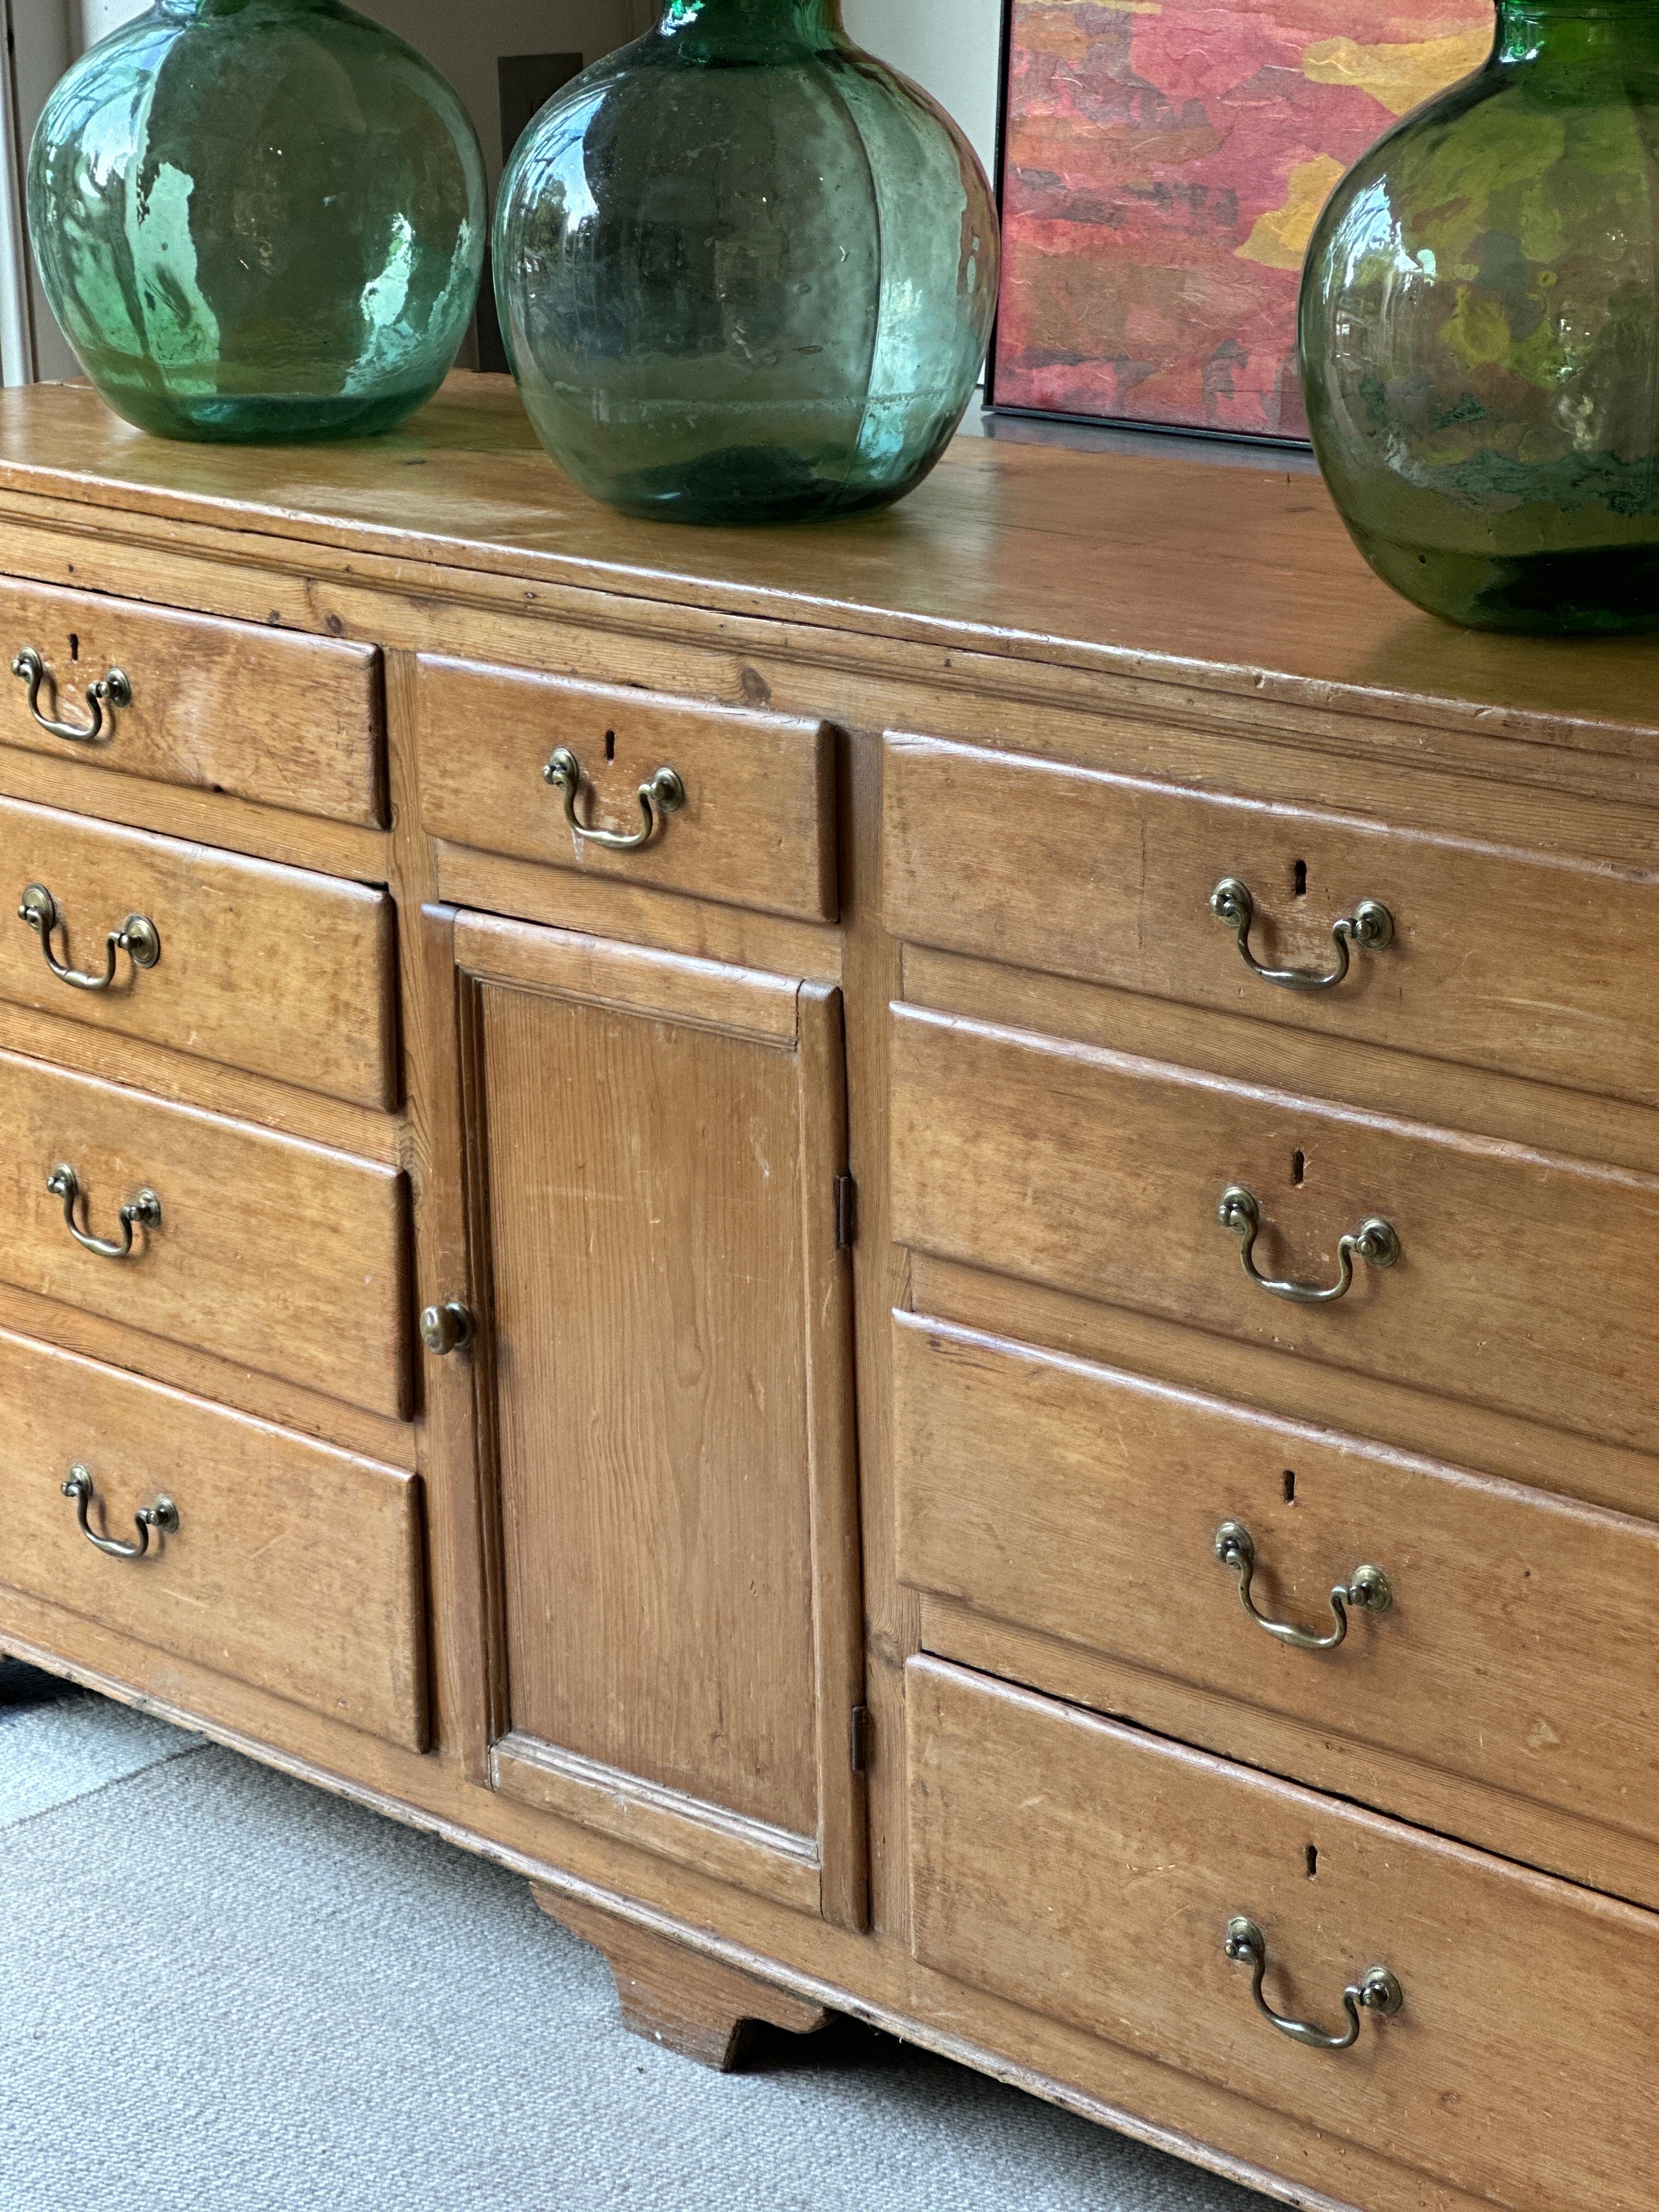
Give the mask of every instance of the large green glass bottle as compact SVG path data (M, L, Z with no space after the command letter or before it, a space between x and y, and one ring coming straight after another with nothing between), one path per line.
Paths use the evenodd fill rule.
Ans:
M71 347L107 403L137 426L162 436L250 441L371 434L386 428L428 399L453 364L475 306L488 224L484 177L476 133L452 88L413 47L334 0L162 0L91 50L56 88L36 131L29 172L29 224L43 283Z
M1499 0L1495 50L1483 69L1406 118L1372 148L1338 187L1311 240L1302 301L1303 362L1314 441L1333 495L1360 548L1382 578L1425 609L1472 626L1544 632L1612 632L1659 625L1659 0Z
M982 363L996 300L1000 239L983 170L957 126L915 86L854 46L842 27L840 0L669 0L659 27L565 87L526 132L502 185L495 262L503 332L529 412L545 446L585 489L635 514L728 523L830 514L900 498L930 470L960 422Z

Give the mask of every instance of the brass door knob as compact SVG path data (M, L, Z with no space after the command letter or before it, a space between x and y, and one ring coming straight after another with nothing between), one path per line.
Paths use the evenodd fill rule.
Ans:
M422 1314L419 1325L422 1341L428 1351L439 1358L469 1349L477 1337L476 1318L469 1308L459 1302L453 1301L428 1308Z

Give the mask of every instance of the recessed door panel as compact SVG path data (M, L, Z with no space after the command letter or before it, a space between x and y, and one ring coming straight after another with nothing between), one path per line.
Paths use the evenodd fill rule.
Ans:
M845 1107L838 995L794 981L471 918L460 926L479 1199L481 1347L491 1369L500 1587L497 1718L490 1778L501 1790L836 1919L862 1914L862 1822L849 1748L862 1646L849 1413L849 1260L836 1249L837 1178L844 1168Z

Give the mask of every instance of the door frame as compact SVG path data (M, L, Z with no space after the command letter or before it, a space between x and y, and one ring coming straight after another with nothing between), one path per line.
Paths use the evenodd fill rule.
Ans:
M436 1014L432 1176L422 1198L421 1274L429 1303L463 1297L475 1316L476 1340L463 1358L427 1362L434 1559L441 1586L440 1704L452 1713L464 1771L477 1784L859 1931L868 1926L868 1829L861 1729L866 1673L854 1377L852 1255L841 1232L849 1147L842 999L839 988L470 911L428 906L422 914L427 1004ZM483 993L494 985L751 1037L795 1056L799 1106L807 1472L811 1553L817 1834L798 1838L725 1808L510 1732L488 1171L488 1106L482 1066Z

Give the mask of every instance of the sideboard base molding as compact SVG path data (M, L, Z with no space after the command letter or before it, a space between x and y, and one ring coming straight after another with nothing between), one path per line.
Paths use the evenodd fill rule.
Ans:
M793 2035L809 2035L826 2025L828 2008L667 1936L534 1882L532 1893L542 1911L605 1956L615 1980L623 2024L633 2033L722 2073L740 2069L759 2027L769 2026Z

